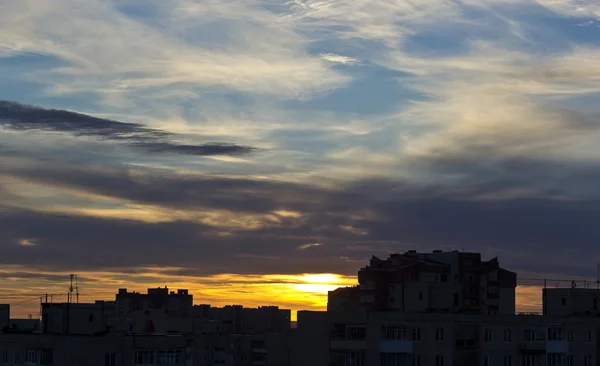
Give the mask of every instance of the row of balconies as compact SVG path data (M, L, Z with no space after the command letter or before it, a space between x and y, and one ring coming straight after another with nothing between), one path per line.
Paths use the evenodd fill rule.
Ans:
M519 343L517 345L519 352L526 354L547 353L567 353L569 349L569 343L566 341L547 341L545 342L533 342L529 343L525 342ZM407 340L384 340L379 342L379 348L381 353L404 353L409 354L414 352L414 342ZM366 350L368 347L367 341L363 340L334 340L329 343L332 350ZM476 350L482 345L474 340L461 340L465 342L456 341L455 350Z

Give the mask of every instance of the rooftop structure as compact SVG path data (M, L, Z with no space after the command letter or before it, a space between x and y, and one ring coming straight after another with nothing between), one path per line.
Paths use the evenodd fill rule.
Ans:
M420 253L412 250L402 254L392 254L387 260L373 256L368 265L358 271L359 289L347 288L329 293L329 311L340 311L357 308L351 302L356 301L356 291L358 291L359 310L391 310L409 312L439 312L501 314L515 314L515 298L516 274L500 267L497 257L484 262L479 253L433 251L432 253Z

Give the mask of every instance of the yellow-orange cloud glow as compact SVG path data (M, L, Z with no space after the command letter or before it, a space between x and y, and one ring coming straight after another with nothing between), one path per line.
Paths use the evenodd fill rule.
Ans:
M167 286L174 289L187 288L194 296L194 304L210 304L214 306L222 306L230 304L239 304L249 307L268 305L275 305L292 310L293 320L298 310L325 310L327 303L327 292L339 287L355 285L357 281L356 276L345 276L329 273L286 275L250 275L222 274L210 276L189 276L176 274L181 268L168 268L149 267L137 268L133 274L117 271L91 271L78 273L80 292L80 302L91 302L97 299L113 300L118 287L143 292L148 288ZM1 282L4 292L0 299L0 303L20 304L11 310L13 317L25 317L29 314L38 315L40 297L44 297L46 293L51 294L54 302L65 301L69 285L69 272L61 272L37 270L35 272L21 266L7 266L0 270ZM517 290L517 312L539 312L541 305L541 288L536 286L519 286Z

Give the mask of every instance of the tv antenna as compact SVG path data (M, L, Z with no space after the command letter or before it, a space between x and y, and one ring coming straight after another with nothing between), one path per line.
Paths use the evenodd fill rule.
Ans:
M73 298L74 292L75 290L75 295L76 303L80 302L79 301L79 293L77 275L75 274L70 274L70 284L68 298L68 302L71 303L73 302ZM75 282L75 287L74 284L74 280Z

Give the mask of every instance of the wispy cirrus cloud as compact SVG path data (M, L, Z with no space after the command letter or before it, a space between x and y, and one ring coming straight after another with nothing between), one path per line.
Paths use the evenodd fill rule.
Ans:
M307 55L303 49L304 39L285 25L285 19L263 9L258 2L237 2L225 5L214 1L204 2L186 1L182 2L148 3L145 7L152 15L148 18L137 16L135 7L119 6L119 2L91 0L83 2L50 0L42 4L32 1L0 5L0 47L5 55L36 54L58 58L59 66L36 70L31 75L39 82L47 84L48 91L57 94L101 92L108 103L119 99L137 98L135 94L143 92L159 95L157 88L169 86L169 93L176 95L199 96L194 87L224 87L247 92L256 92L287 97L331 88L345 83L344 77L328 68L320 58ZM211 28L218 23L222 26L221 32ZM25 28L18 24L29 24ZM192 37L196 33L204 36Z
M279 286L300 272L352 274L371 254L382 255L404 250L460 249L480 251L487 257L499 255L504 266L528 273L574 276L594 275L597 258L588 256L591 266L582 266L577 253L592 253L599 239L594 219L599 210L597 182L600 177L598 141L600 43L589 22L597 19L594 1L465 0L461 1L308 0L231 2L214 0L151 1L49 0L42 3L27 0L0 6L0 74L1 98L64 109L50 112L33 109L15 118L1 142L1 179L16 183L0 187L3 208L0 218L3 265L29 266L49 276L65 268L103 271L111 286L120 282L116 276L130 270L142 284L157 282L143 267L171 276L193 276L208 281L198 292L221 298L259 288L225 273L231 271ZM326 287L296 282L297 290L321 291L314 301L322 301ZM237 280L250 288L239 290L220 282ZM27 139L27 131L51 130L40 138ZM249 153L253 147L264 148L258 153L241 157L223 156ZM113 148L118 143L139 152ZM85 111L86 115L75 115L63 110ZM310 306L295 296L297 306ZM540 259L534 263L526 259L534 254ZM18 245L32 239L36 246ZM231 145L206 141L233 141Z

